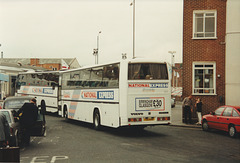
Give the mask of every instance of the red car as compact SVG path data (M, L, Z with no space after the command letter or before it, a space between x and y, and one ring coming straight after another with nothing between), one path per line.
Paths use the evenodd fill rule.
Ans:
M230 137L235 137L237 133L240 133L240 106L221 106L213 112L207 115L204 115L202 118L202 128L205 132L206 131L212 128L212 129L216 129L221 130L228 132Z

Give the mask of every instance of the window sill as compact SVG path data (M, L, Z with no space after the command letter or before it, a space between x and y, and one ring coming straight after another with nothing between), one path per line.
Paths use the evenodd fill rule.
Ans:
M218 94L210 93L192 93L192 95L196 95L209 96L216 96Z
M194 37L191 39L196 40L216 40L218 38L216 37Z

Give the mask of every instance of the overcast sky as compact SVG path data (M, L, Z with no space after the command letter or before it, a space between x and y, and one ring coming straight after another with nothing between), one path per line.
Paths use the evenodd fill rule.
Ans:
M99 41L99 63L120 60L122 53L127 53L127 58L132 58L133 8L129 5L133 0L0 0L0 45L1 43L0 51L4 51L4 58L45 58L49 57L54 58L77 58L81 65L90 65L96 63L93 54L93 49L97 47L97 36L100 30ZM136 57L153 58L157 60L171 62L171 56L167 51L176 51L175 62L182 62L182 24L183 0L136 0Z

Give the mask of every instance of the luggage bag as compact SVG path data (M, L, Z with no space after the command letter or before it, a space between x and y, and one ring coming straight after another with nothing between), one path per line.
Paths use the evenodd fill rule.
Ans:
M5 148L0 148L0 162L20 162L20 151L19 147L9 147Z

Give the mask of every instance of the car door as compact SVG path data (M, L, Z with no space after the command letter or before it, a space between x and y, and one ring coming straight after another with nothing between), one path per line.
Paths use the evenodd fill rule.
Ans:
M224 112L225 107L221 107L217 109L216 109L213 115L209 117L208 122L210 128L220 129L219 128L219 122L220 124L219 120L222 116L223 110Z
M31 130L31 134L29 135L34 136L44 136L46 128L45 113L46 108L42 107L40 107L42 108L38 110L38 115L37 120L35 124Z
M219 122L219 129L221 130L228 131L228 127L231 122L232 118L232 114L233 108L231 107L226 107L222 115L219 120L220 124Z
M230 120L230 123L234 124L238 132L239 130L240 132L240 113L237 112L237 109L233 109L232 116Z

